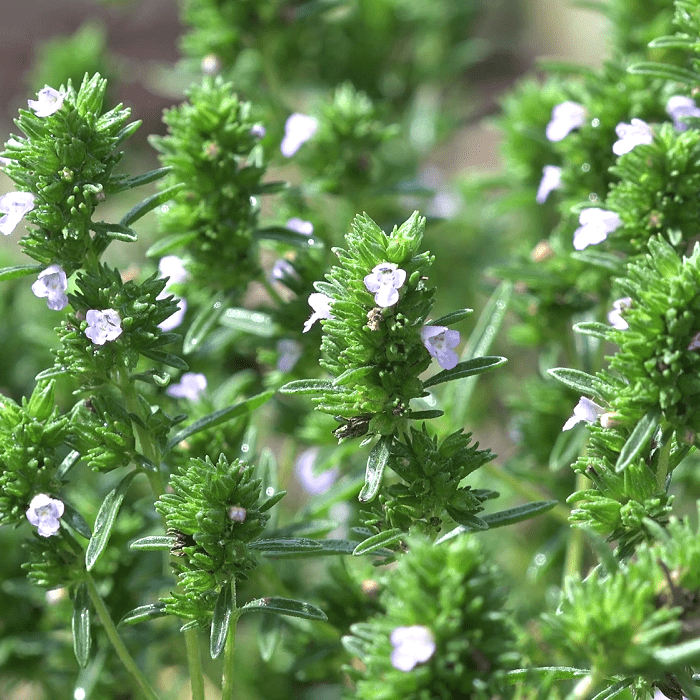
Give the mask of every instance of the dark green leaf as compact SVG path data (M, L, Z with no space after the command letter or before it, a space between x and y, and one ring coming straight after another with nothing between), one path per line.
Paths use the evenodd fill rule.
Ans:
M482 373L496 368L506 363L508 359L498 356L487 356L485 357L478 357L459 363L452 369L443 371L431 377L422 384L426 388L442 383Z
M574 390L578 393L589 396L596 396L596 391L595 386L596 378L582 371L569 368L556 368L547 370L549 374L556 379Z
M271 181L269 182L261 183L252 190L252 194L257 195L262 195L278 193L289 188L289 183L285 181Z
M390 455L390 448L393 440L393 436L382 436L372 450L367 461L365 476L365 483L359 495L359 501L364 502L371 501L375 496L381 484L383 473Z
M625 443L619 455L615 468L616 472L621 472L636 458L649 442L660 423L661 415L658 409L654 408L649 411L639 422Z
M261 512L264 512L268 510L278 503L286 495L287 491L277 491L258 506L258 510Z
M598 322L582 322L574 325L573 330L578 333L598 338L605 341L608 340L608 336L612 326Z
M253 237L262 240L272 240L292 246L303 248L318 248L322 247L322 243L314 237L299 232L285 227L277 226L272 226L256 230Z
M333 384L330 380L303 379L290 382L280 388L279 392L283 394L320 394L334 389Z
M195 231L170 235L159 240L150 246L146 253L146 257L159 257L171 252L184 246L193 240L199 234Z
M440 410L426 410L422 411L412 411L404 417L410 420L427 420L440 417L440 416L444 415L444 411Z
M278 539L261 539L250 542L248 547L253 550L258 551L265 556L280 556L300 554L304 554L313 550L320 550L321 546L318 541L302 538L292 538L284 539L280 538Z
M362 378L376 371L378 368L373 365L364 366L348 369L337 377L333 382L333 386L345 386L357 384L357 380Z
M81 582L76 589L73 608L72 623L73 646L75 656L81 668L86 668L90 657L91 643L91 634L90 601L87 584L85 582Z
M128 225L103 222L93 222L89 227L97 233L105 235L109 238L125 242L136 242L138 239L136 232L127 226Z
M68 453L59 466L56 473L56 479L62 480L79 460L81 455L78 451L74 450Z
M494 513L482 515L482 519L488 524L490 529L509 525L529 519L547 511L557 505L557 501L553 500L543 501L527 503L519 506Z
M133 550L150 551L156 551L161 550L168 551L178 542L174 536L166 535L154 535L152 536L147 536L137 539L129 545L129 548Z
M25 265L13 266L0 269L0 281L4 281L21 277L40 272L44 266L36 264L37 265Z
M275 323L270 315L262 312L239 308L230 308L225 311L219 322L226 327L231 328L260 337L273 337L276 333Z
M613 254L600 251L590 250L583 251L576 251L570 254L572 258L588 265L596 266L620 275L624 272L624 260Z
M181 358L171 353L147 348L139 349L141 354L148 358L180 370L188 370L189 368L188 364Z
M226 297L222 292L212 299L202 307L193 320L185 336L183 344L183 353L187 355L199 349L206 336L214 325L218 323L226 308Z
M387 531L381 532L366 539L357 545L353 551L353 556L358 556L370 553L376 550L394 543L398 541L404 536L404 532L396 527Z
M64 502L64 512L62 518L63 521L67 524L75 531L87 539L91 539L92 533L88 524L79 512L74 509L69 503Z
M628 72L635 74L642 74L686 84L693 85L697 85L700 80L700 75L688 70L668 64L655 62L639 62L628 67Z
M548 679L555 680L565 680L575 678L581 678L589 675L590 670L571 667L543 667L523 668L504 672L504 679L509 683L515 683L522 680Z
M93 533L86 550L86 568L89 572L94 566L105 547L109 539L118 511L130 485L137 472L132 470L121 481L105 498L97 514Z
M121 219L120 224L125 227L129 226L157 207L172 199L174 195L184 187L184 183L179 183L150 196L135 206Z
M158 602L137 607L125 614L118 623L118 626L131 626L147 620L167 616L165 603Z
M219 594L214 608L211 625L210 648L210 654L212 659L218 658L225 647L230 625L234 601L233 599L231 583L227 581L222 588Z
M327 617L321 609L309 603L302 601L277 597L269 597L254 600L244 605L240 610L241 613L256 612L266 612L308 619L326 621Z
M44 370L36 375L35 379L37 382L52 378L53 377L64 375L69 373L71 371L66 367L55 367Z
M430 325L437 326L449 326L459 322L473 313L473 309L466 308L457 310L440 317L430 322Z
M154 182L165 176L172 169L169 167L155 169L141 175L130 177L126 177L117 181L117 182L109 187L109 193L113 194Z

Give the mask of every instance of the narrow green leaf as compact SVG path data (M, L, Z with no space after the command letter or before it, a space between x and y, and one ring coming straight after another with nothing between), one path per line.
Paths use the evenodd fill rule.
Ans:
M297 600L278 597L268 597L251 601L239 609L241 613L256 612L266 612L308 619L326 621L327 617L321 609L307 602Z
M697 38L682 34L675 35L658 37L649 42L648 45L651 48L678 48L691 50L695 50L699 43Z
M651 409L639 422L625 443L618 458L615 468L616 472L621 472L635 459L648 443L660 424L661 415L658 409Z
M183 359L176 355L163 351L146 348L141 348L140 353L144 356L150 359L164 364L171 367L185 371L189 369L188 364Z
M329 380L302 379L293 381L286 384L279 389L279 392L283 394L320 394L334 389L333 383Z
M573 330L578 333L598 338L607 342L611 326L598 322L582 322L574 325Z
M677 667L694 664L700 659L700 638L696 638L671 647L663 648L653 653L655 660L666 668Z
M259 636L257 634L258 646L261 657L265 662L269 662L273 657L281 638L282 624L280 617L269 615L263 615L261 619Z
M634 682L633 678L628 677L610 686L594 696L591 700L609 700L612 698L617 696L629 687Z
M231 622L233 603L233 599L231 583L227 581L221 590L216 601L212 617L210 643L210 654L212 659L218 658L224 649Z
M587 439L586 431L574 430L568 430L559 433L549 457L549 470L555 472L571 465L581 453L584 444Z
M305 248L320 248L324 244L316 238L285 227L277 226L265 227L254 232L254 237L260 240L272 240L296 247Z
M250 542L248 547L253 550L258 551L265 556L281 556L307 553L312 550L321 550L320 542L304 538L279 538L277 539L261 539Z
M582 371L569 368L555 368L547 370L549 374L556 379L577 392L584 395L591 396L596 396L596 391L595 386L596 378Z
M109 187L109 193L113 194L154 182L164 177L167 173L171 171L171 167L162 167L134 177L125 177Z
M437 326L449 326L459 322L471 315L473 313L473 309L463 308L444 315L430 322L430 325Z
M135 206L121 219L120 224L125 227L129 226L157 207L171 200L175 194L184 188L184 183L178 183L150 196Z
M99 234L102 234L112 239L124 242L136 242L138 237L135 231L124 224L119 223L119 224L103 222L95 222L90 225L90 228Z
M77 450L73 450L68 453L59 466L56 473L56 479L62 480L72 468L80 459L81 455Z
M358 380L370 374L378 368L372 365L371 365L348 369L333 380L333 386L347 386L356 384Z
M273 337L277 331L272 317L268 314L241 308L230 308L225 311L219 322L226 327L231 328L260 337Z
M261 183L252 190L252 194L262 195L279 193L289 188L289 183L285 181L268 181L270 182Z
M624 268L624 260L613 254L600 251L590 250L576 251L570 254L570 257L580 262L610 271L616 274L622 275Z
M509 525L529 519L547 511L557 505L557 501L553 500L527 503L513 508L506 509L495 513L481 515L482 519L488 524L490 529Z
M397 528L395 528L381 532L366 539L357 545L353 551L353 556L359 556L373 552L377 549L390 545L400 540L404 535L403 531Z
M129 545L129 548L133 550L146 551L169 551L176 543L176 538L169 535L154 535L152 536L147 536L137 539Z
M423 383L424 389L438 384L479 374L496 368L506 363L508 359L498 356L487 356L485 357L478 357L459 363L452 369L443 371L431 377Z
M317 547L305 549L300 549L296 551L280 551L274 554L277 558L304 558L343 555L351 555L359 542L343 539L324 539L315 541L318 545ZM375 554L385 556L394 555L390 550L382 550L375 552ZM264 551L260 553L265 556L274 556Z
M44 370L36 375L35 379L37 382L52 378L57 376L61 376L69 373L70 370L66 367L54 367Z
M412 411L407 415L405 417L410 420L427 420L437 418L444 415L444 411L440 410L426 410L422 411Z
M274 394L274 390L269 390L232 406L219 410L200 419L191 424L176 434L169 443L166 449L167 452L183 440L196 433L200 432L206 428L211 428L252 412L260 406L267 402Z
M64 513L62 517L62 521L69 525L73 530L87 539L92 538L92 533L88 524L79 512L74 509L69 503L64 502Z
M77 586L75 594L72 618L72 630L74 654L81 668L86 668L90 657L91 643L91 634L90 601L87 584L82 582Z
M0 281L5 281L21 277L40 272L44 266L37 264L34 265L25 265L13 266L0 269Z
M383 473L390 455L390 448L393 440L393 436L383 436L377 443L372 450L367 461L365 476L365 483L359 495L359 502L369 502L374 498L381 484Z
M126 613L120 620L117 626L129 626L137 624L144 621L166 616L167 615L165 603L158 602L137 607Z
M214 325L218 323L226 308L226 296L221 292L202 307L193 320L185 336L183 344L183 353L187 355L199 349L206 336Z
M504 676L506 682L513 684L522 680L548 679L555 680L565 680L575 678L581 678L589 675L590 670L571 667L542 667L524 668L507 671L505 671Z
M108 541L119 509L129 487L137 472L132 470L121 481L105 498L97 514L93 533L86 550L86 568L89 572L98 560Z
M700 75L688 70L668 64L653 62L640 62L628 67L628 72L635 74L641 74L648 75L659 78L692 85L696 85L700 80Z
M155 257L160 257L184 246L196 238L198 234L196 232L189 232L169 235L157 241L149 247L145 255L150 258Z

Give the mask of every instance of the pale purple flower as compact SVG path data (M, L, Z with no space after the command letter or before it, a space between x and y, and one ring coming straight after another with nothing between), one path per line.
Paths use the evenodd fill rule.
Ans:
M122 334L121 319L117 311L113 309L99 310L87 310L86 319L88 326L85 330L85 334L95 345L103 345L107 342L113 341Z
M38 494L32 499L26 512L26 516L30 524L38 528L38 534L43 537L48 537L56 534L60 528L60 519L64 512L65 508L64 503L60 500L51 498L45 494Z
M316 473L314 469L315 463L319 450L316 448L311 448L302 452L299 456L295 464L295 474L298 480L306 492L313 495L319 495L328 491L335 481L338 475L338 469L334 467L321 473Z
M276 280L283 280L286 278L299 278L298 274L292 265L288 260L281 258L275 262L271 271L271 277Z
M207 381L204 374L198 373L187 372L182 375L179 383L168 387L165 393L175 398L184 398L194 402L198 402L207 387Z
M214 75L220 72L221 68L221 62L219 58L214 54L208 54L202 59L201 64L201 68L202 72L206 75Z
M166 332L170 332L179 326L184 319L187 308L187 301L183 298L173 294L174 299L177 303L178 307L176 311L160 323L158 325L161 331ZM158 295L157 299L161 299L168 295L168 291L164 290Z
M561 185L562 168L554 165L546 165L543 169L543 175L536 194L536 202L540 204L544 203L552 191L559 188Z
M33 110L38 117L44 117L52 115L62 107L66 94L58 91L46 85L42 90L38 91L38 100L28 100L28 107Z
M182 259L175 255L163 256L159 262L158 268L160 277L167 277L166 290L170 285L184 282L188 280L190 275L186 268Z
M629 325L622 315L625 310L631 307L632 303L632 299L629 297L623 297L613 302L613 308L608 315L608 320L613 327L620 330L628 330Z
M406 672L410 671L417 665L427 661L434 655L436 648L435 639L429 628L419 625L404 627L396 627L391 634L390 639L393 649L391 656L391 664L398 670Z
M458 364L458 357L453 348L457 347L460 341L460 335L459 331L449 329L443 326L428 326L421 328L421 340L432 357L437 359L439 365L444 369L452 369Z
M574 249L581 251L590 245L595 245L605 240L609 234L622 225L620 217L614 212L598 208L588 208L581 211L579 218L580 227L575 230L573 240Z
M330 305L334 300L322 293L313 293L309 296L308 303L313 308L313 313L305 323L303 330L304 333L308 332L316 321L322 319L329 319L333 318Z
M546 128L546 136L548 140L553 142L560 141L568 135L573 130L580 127L584 123L586 116L586 110L584 106L571 101L566 101L555 106L552 111L551 119Z
M630 124L624 123L619 123L616 127L616 133L619 140L614 143L612 149L615 155L620 156L630 152L638 145L647 145L653 143L653 132L650 126L642 120L633 118Z
M287 228L304 235L311 236L314 231L314 227L312 223L308 221L303 220L297 217L291 217L286 223Z
M688 350L695 350L700 349L700 331L692 337L690 342L687 347Z
M669 99L666 106L666 110L673 120L675 129L679 131L686 131L689 127L684 120L685 117L700 117L700 108L698 108L694 100L690 97L679 95L675 95Z
M364 283L367 289L375 295L374 300L378 307L390 307L397 303L399 299L399 294L398 290L402 287L406 279L406 272L395 264L386 262L378 264L372 269L371 273L364 277Z
M250 131L250 135L259 140L263 138L266 134L266 128L261 124L256 124L251 127Z
M39 298L47 298L47 305L50 310L62 310L68 303L68 299L66 294L67 286L67 278L63 269L58 264L54 264L39 273L37 281L31 287L33 293Z
M566 422L561 431L568 431L580 422L595 423L607 410L586 397L582 397L574 409L573 414Z
M34 208L35 197L32 193L26 192L11 192L0 197L0 213L4 215L0 219L0 230L4 235L8 235L12 233L23 217L23 216Z
M282 141L280 149L283 156L288 158L294 155L305 142L312 138L318 128L318 121L314 118L310 116L298 113L293 113L287 120L285 126L285 135Z
M276 367L277 371L288 372L292 370L301 356L302 350L301 344L294 340L290 339L281 339L277 344L278 359Z

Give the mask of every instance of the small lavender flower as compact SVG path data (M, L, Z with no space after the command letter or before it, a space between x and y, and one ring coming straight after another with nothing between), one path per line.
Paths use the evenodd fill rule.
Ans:
M8 235L12 233L23 217L23 216L34 208L35 196L28 192L11 192L0 197L0 213L4 214L0 220L0 230L4 235Z
M263 138L266 134L266 128L261 124L256 124L251 127L250 131L250 135L259 140Z
M54 264L39 273L37 281L31 287L33 293L39 298L47 298L47 305L50 310L61 310L67 306L68 300L66 293L67 287L67 279L66 274L59 264Z
M446 327L440 326L424 326L421 330L421 340L432 357L437 359L439 365L444 369L452 369L458 364L458 356L453 350L460 342L460 332L455 330L450 330Z
M552 191L559 188L561 185L562 168L557 166L547 165L543 169L543 175L536 194L536 202L540 204L544 203Z
M573 414L566 422L561 431L568 431L580 422L595 423L606 411L605 409L586 397L582 397L574 409Z
M26 513L26 516L30 523L38 528L38 534L43 537L48 537L57 534L60 527L60 519L64 512L65 508L64 503L57 499L53 499L45 494L37 494L32 500Z
M113 309L99 310L87 310L86 319L88 326L85 330L86 335L95 345L103 345L107 342L112 341L119 337L122 332L121 323L121 319L117 311Z
M290 339L283 339L277 342L278 361L277 359L276 370L283 372L288 372L292 370L301 356L302 350L301 344L294 340Z
M46 85L42 90L38 91L38 100L28 100L28 107L33 110L38 117L44 117L52 115L62 107L66 94L58 91Z
M178 304L178 309L170 316L157 325L162 332L170 332L179 326L183 321L187 308L187 301L183 298L176 295L172 295ZM157 300L169 295L165 289L158 295Z
M165 393L175 398L185 398L193 402L198 402L207 386L207 381L204 374L198 373L187 372L183 374L179 383L168 387Z
M298 113L293 113L287 120L285 126L285 134L280 149L283 156L288 158L294 155L305 142L312 138L318 128L318 121L314 118L310 116Z
M286 223L286 227L294 231L304 235L311 236L314 231L314 227L312 223L308 221L303 220L297 217L291 217Z
M652 143L653 139L653 132L650 126L642 120L633 118L630 124L624 123L619 123L616 127L616 133L619 140L614 143L612 148L614 155L621 156L629 152L639 145L647 145Z
M700 331L692 337L690 342L687 347L688 350L695 350L700 349Z
M159 262L158 268L160 277L167 277L166 289L173 284L178 284L187 281L190 275L186 268L182 259L175 255L169 255L163 257Z
M614 212L597 208L588 208L581 211L579 218L580 227L574 232L573 243L575 249L580 251L591 245L597 244L605 240L609 234L622 225L620 217Z
M426 662L432 657L436 649L435 639L429 628L419 625L404 627L398 627L393 630L390 637L391 644L394 648L391 655L391 664L398 670L406 672L411 671L416 665Z
M680 95L675 95L670 98L666 105L666 110L673 120L674 128L679 131L686 131L689 127L684 120L685 117L700 117L700 110L693 99L689 97Z
M573 130L580 127L584 123L586 116L586 110L584 106L571 101L567 101L555 106L552 111L551 119L546 128L546 136L549 141L555 142L560 141L564 138Z
M316 321L322 319L328 319L333 318L330 305L334 300L322 293L313 293L309 296L308 303L313 308L313 313L305 323L303 330L304 333L308 332Z
M312 495L320 495L328 491L335 481L338 475L338 468L333 468L318 474L314 472L314 466L319 450L316 448L311 448L302 452L299 456L295 464L295 474L299 482L306 492Z
M271 271L271 277L275 280L283 280L286 278L299 278L299 275L289 261L283 258L280 258L275 262Z
M402 287L406 279L406 272L393 263L381 263L374 267L370 273L364 279L364 284L369 291L375 294L375 303L380 307L390 307L397 303L399 299L399 294L398 290Z
M630 326L622 316L622 312L631 307L632 303L632 299L629 297L624 297L613 302L613 308L608 315L608 320L613 327L620 330L627 330Z

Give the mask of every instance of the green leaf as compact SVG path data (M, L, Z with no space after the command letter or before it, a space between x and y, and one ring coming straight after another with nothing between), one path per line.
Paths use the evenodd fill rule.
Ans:
M314 540L303 538L279 538L275 539L260 539L250 542L247 546L252 550L258 551L265 556L282 556L300 554L304 554L313 550L320 550L321 546L319 542Z
M252 190L252 194L257 195L262 195L278 193L283 191L289 188L289 183L285 181L268 181L270 182L261 183Z
M598 322L582 322L574 325L573 330L578 333L591 336L602 340L607 341L611 326Z
M359 495L359 502L367 502L372 500L375 496L381 484L383 473L390 455L390 448L393 440L393 436L383 436L377 443L372 450L367 461L365 476L365 483Z
M185 371L189 369L188 364L183 359L176 355L163 351L146 348L141 348L140 353L144 356L150 359L164 364L171 367Z
M5 281L29 275L33 273L37 273L44 269L42 265L37 264L35 265L21 265L8 267L0 269L0 281Z
M617 696L634 683L634 678L625 678L600 692L594 696L591 700L609 700L612 698Z
M268 314L241 308L230 308L225 311L219 322L226 327L231 328L260 337L270 338L274 336L277 332L273 318Z
M239 609L241 613L256 612L266 612L307 619L324 621L328 618L321 609L307 602L297 600L278 597L268 597L251 601Z
M137 607L126 613L118 622L117 626L131 626L147 620L163 617L167 615L165 603L158 602Z
M61 376L67 374L72 370L66 367L53 367L45 370L36 375L35 380L38 382L58 376Z
M93 222L90 226L91 229L97 233L104 235L112 239L124 242L136 242L138 237L135 231L127 226L128 225L103 222Z
M688 70L668 64L653 62L642 62L631 65L627 69L629 73L648 75L659 78L692 85L696 85L700 80L700 75Z
M424 389L438 384L479 374L496 368L506 363L508 359L498 356L487 356L485 357L478 357L459 363L452 369L443 371L431 377L423 383Z
M107 544L119 509L131 482L138 472L132 470L121 481L105 498L97 514L93 533L86 550L86 568L88 572L93 568Z
M323 243L314 237L280 226L272 226L256 230L253 235L260 240L272 240L296 247L305 248L321 248Z
M193 320L185 336L183 344L183 353L186 355L198 350L206 336L214 325L218 323L226 308L226 296L221 292L202 307Z
M92 533L88 524L79 512L74 509L69 503L64 502L64 512L61 519L75 531L87 539L92 538Z
M366 539L357 545L353 551L353 556L359 556L373 552L376 550L394 543L398 541L404 536L404 532L396 527L387 531L381 532Z
M653 653L655 660L666 668L677 667L694 664L700 659L700 638L696 638L677 645L660 649Z
M78 451L74 450L68 453L59 466L56 473L56 479L62 480L72 468L80 459L81 455Z
M129 545L129 548L133 550L146 551L170 551L177 541L175 537L168 535L154 535L152 536L147 536L137 539Z
M146 252L146 257L160 257L184 246L196 238L198 234L196 231L169 235L152 244Z
M679 48L689 50L695 50L699 43L697 38L682 34L675 35L658 37L649 42L648 45L651 48Z
M86 668L90 657L91 643L91 633L90 600L88 590L87 583L81 582L76 589L73 608L72 621L73 646L75 656L81 668Z
M589 250L583 251L576 251L570 254L570 257L580 262L607 270L619 275L623 275L625 262L624 260L613 254L600 251Z
M437 418L444 415L444 411L435 409L436 410L412 411L407 415L404 416L409 420L427 420Z
M473 313L473 309L465 308L451 312L434 320L430 321L430 325L437 326L449 326L459 322Z
M619 455L615 468L615 472L621 472L635 459L648 443L660 424L661 416L660 411L656 408L649 411L639 422L625 443Z
M555 472L571 465L581 453L584 444L587 439L586 431L574 430L568 430L559 433L549 457L549 470Z
M260 631L258 638L258 646L261 657L265 662L269 662L272 658L281 638L282 628L282 621L278 616L265 615L261 617Z
M575 678L581 678L589 675L590 670L571 667L538 667L517 669L504 672L504 679L511 684L524 680L546 679L555 680L565 680Z
M279 388L279 392L283 394L321 394L334 389L333 383L329 380L303 379L290 382Z
M184 188L184 183L179 183L150 196L135 206L121 219L120 224L125 227L129 226L157 207L171 200L175 194Z
M176 434L168 444L166 451L170 450L176 445L188 437L205 429L217 426L238 417L246 415L265 403L275 394L274 390L268 390L232 406L222 409L197 420Z
M333 386L339 386L357 384L357 380L358 380L368 375L377 370L377 367L373 365L368 365L366 366L352 368L347 370L334 379Z
M550 375L572 389L581 394L594 397L597 393L595 388L596 378L582 371L569 368L555 368L547 370Z
M224 649L230 626L234 603L231 584L228 580L222 588L216 601L212 617L210 643L210 654L212 659L218 658Z
M162 167L134 177L126 177L117 181L109 187L109 194L113 194L154 182L162 178L171 171L171 167Z

